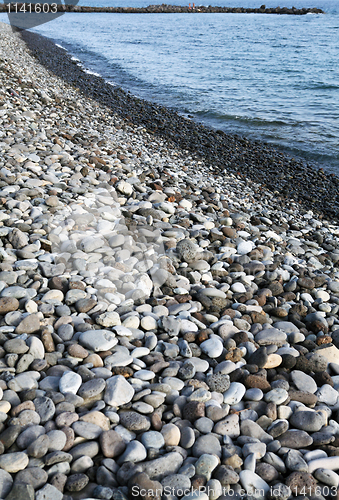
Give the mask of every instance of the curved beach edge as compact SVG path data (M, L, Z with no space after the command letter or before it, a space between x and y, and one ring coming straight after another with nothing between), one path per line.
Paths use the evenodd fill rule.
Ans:
M110 108L120 117L137 126L143 126L151 133L186 151L205 162L218 172L232 173L260 184L264 187L279 195L279 204L286 199L293 199L300 204L330 218L338 219L339 213L339 177L289 155L271 146L259 141L254 141L205 126L183 116L168 108L137 97L119 87L114 87L100 76L86 73L83 67L72 59L72 55L49 39L29 31L21 31L21 36L31 53L42 65L89 97Z

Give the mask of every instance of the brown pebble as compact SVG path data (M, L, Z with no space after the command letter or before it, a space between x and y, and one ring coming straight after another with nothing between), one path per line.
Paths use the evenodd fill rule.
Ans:
M230 457L228 457L222 460L222 465L229 466L233 468L233 469L238 468L239 468L243 465L243 461L240 457L239 455L235 454Z
M195 312L190 315L199 321L207 325L209 324L204 315L198 312ZM189 333L193 333L195 332L191 332ZM194 341L194 340L195 339L191 340Z
M328 326L321 321L317 320L314 320L310 325L310 330L316 334L319 332L322 332L326 334L328 333Z
M72 322L73 321L71 316L64 316L57 319L57 320L53 325L54 330L56 330L62 325L67 324L71 324Z
M235 229L227 226L222 228L221 227L221 231L224 235L225 236L229 238L235 238L237 233L236 233Z
M313 377L314 379L317 384L318 387L320 387L326 384L332 386L330 387L334 387L334 383L331 376L326 372L318 372L313 375Z
M236 313L236 311L232 309L228 308L227 308L222 312L222 316L228 315L226 316L229 316L232 320L235 317Z
M319 346L325 344L331 343L332 342L332 338L331 337L327 335L328 336L321 336L316 339L316 344Z
M316 405L317 401L317 396L308 392L304 391L299 391L291 389L288 392L291 401L297 401L302 403L306 405L306 406L313 407Z
M260 306L262 307L266 304L267 298L268 297L272 296L272 292L271 290L267 288L262 288L264 289L259 290L253 298L255 298Z
M190 343L193 342L195 342L195 336L196 336L194 332L188 332L183 335L183 339Z
M286 486L291 490L293 495L296 496L306 491L311 497L316 491L317 483L315 479L314 479L312 475L305 472L294 472L288 476L285 481Z
M271 402L269 404L268 402L266 409L266 413L267 417L268 417L274 421L277 419L277 406L275 403Z
M312 289L315 287L315 283L314 282L311 278L305 277L300 277L297 281L298 286L299 286L308 290Z
M69 427L75 422L79 420L79 415L75 413L71 412L63 412L58 415L55 420L57 427Z
M201 475L195 475L191 480L191 487L193 490L198 490L198 491L206 484L207 480L205 476Z
M78 313L86 313L92 309L94 308L97 303L97 301L91 298L83 298L85 299L80 299L75 303L75 307Z
M135 497L142 500L159 500L162 498L163 486L157 481L152 481L146 473L142 472L132 476L128 483L129 491L136 493Z
M197 336L196 336L195 340L198 345L208 339L209 337L210 330L201 330Z
M113 430L109 430L101 433L99 440L102 452L105 457L109 458L113 458L118 456L123 453L126 447L126 444L119 434Z
M67 452L68 451L72 448L74 444L75 436L74 430L70 427L61 427L61 429L60 429L66 436L66 443L62 451L63 451Z
M162 426L162 421L160 415L157 413L153 413L151 417L151 424L154 430L159 431L161 430Z
M286 318L288 315L288 311L285 309L281 307L276 307L272 309L271 308L270 314L279 318Z
M284 292L283 285L278 281L273 281L273 282L269 284L268 289L271 290L273 296L278 296L282 293Z
M253 324L254 323L264 324L267 323L268 317L266 314L267 313L260 312L256 312L254 311L250 313Z
M55 346L52 335L51 334L48 329L46 329L42 331L41 338L42 341L46 352L51 353L55 351Z
M112 351L108 350L104 351L101 351L97 354L103 359L104 359L109 356L112 355Z
M1 297L0 300L0 314L2 314L3 315L16 310L19 308L19 302L16 298L12 297Z
M189 379L187 383L188 386L193 386L195 389L202 388L208 391L210 390L209 386L203 381L195 379Z
M186 303L193 299L192 298L191 295L187 294L185 295L175 295L175 299L179 302L177 303Z
M84 291L86 287L86 284L81 281L75 280L74 281L70 280L68 284L70 290L73 289L77 289L82 290Z
M70 355L77 358L85 359L89 354L87 350L78 344L74 344L69 346L68 346L67 350Z
M34 401L24 401L24 402L11 409L11 416L14 417L18 416L20 412L26 410L30 410L34 411L35 410L35 406L33 402Z
M63 493L67 480L67 476L65 474L59 473L57 473L53 475L50 480L49 483L56 488L62 493Z
M104 365L102 358L97 354L96 355L95 353L90 355L83 361L86 363L92 363L94 368L101 367L105 366Z
M243 355L242 351L238 348L235 348L228 352L225 356L225 360L229 360L235 363L236 363L242 359Z
M205 416L205 404L201 402L195 401L191 401L184 405L182 412L183 416L183 419L193 422L199 418Z
M127 367L123 367L117 366L116 367L112 367L111 372L112 370L112 375L121 375L125 377L126 378L132 377L134 373L132 368L125 366Z
M268 381L264 378L258 375L250 375L245 379L244 383L247 389L248 388L258 388L265 392L270 391L271 387Z
M45 201L46 205L51 206L49 207L54 207L58 206L59 202L59 200L57 196L51 195L53 196L49 196Z
M109 418L105 416L102 412L93 410L95 411L91 411L80 417L80 420L83 421L98 425L100 427L105 431L111 430L110 429L110 423Z
M293 365L295 370L298 370L308 374L312 372L312 364L310 360L309 360L302 355L298 357L293 359L293 362L295 359L295 364ZM284 361L284 354L283 359L283 364L285 364Z
M241 332L236 332L232 337L232 338L236 343L237 345L248 341L248 336L246 332L244 331L239 331Z

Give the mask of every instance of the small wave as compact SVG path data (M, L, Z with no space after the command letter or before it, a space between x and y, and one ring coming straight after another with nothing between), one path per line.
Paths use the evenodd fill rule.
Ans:
M73 56L72 58L71 56L71 60L73 61L80 62L80 59L77 58Z
M66 48L59 44L55 43L55 45L63 50L65 50L67 53L67 49Z
M339 89L339 85L337 84L316 83L315 83L307 87L314 89L319 89L323 90L332 89L336 90Z
M251 124L259 126L267 127L276 126L288 126L292 127L299 126L299 123L292 121L261 119L262 118L244 116L223 114L220 114L211 110L204 110L206 111L195 112L196 116L203 118L212 119L220 121L233 121L242 122L247 124Z
M98 77L102 77L101 76L99 73L92 71L88 69L84 69L84 72L87 74L93 75Z

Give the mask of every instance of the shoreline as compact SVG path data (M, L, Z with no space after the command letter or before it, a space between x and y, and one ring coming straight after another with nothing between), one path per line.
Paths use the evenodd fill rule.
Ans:
M317 8L286 8L288 7L267 8L263 6L259 8L224 7L200 6L194 7L169 5L165 4L159 5L151 5L147 7L140 8L132 7L90 7L86 6L57 4L57 8L57 12L88 13L136 13L140 14L155 13L243 13L267 14L290 15L325 14L324 10ZM20 12L20 9L26 6L27 10L30 9L30 2L22 3L0 4L0 12L8 12L8 8L12 12Z
M296 159L268 144L260 141L254 141L218 130L187 118L168 108L137 97L119 87L115 88L99 76L86 73L83 68L75 64L70 53L54 44L50 39L24 30L22 36L29 49L41 64L78 89L84 94L113 109L119 116L136 125L143 126L151 133L168 141L169 143L188 151L197 158L204 161L219 173L223 171L237 175L241 178L247 178L278 194L280 203L289 199L293 199L304 206L337 220L339 216L339 177L300 159Z
M43 51L65 79L56 76L33 57L18 32L0 23L0 498L6 500L161 500L233 500L248 496L268 500L300 498L307 488L310 499L325 500L329 492L337 494L339 455L339 226L289 198L283 203L279 195L250 180L212 166L211 158L201 158L166 135L166 125L191 139L209 137L213 146L218 134L158 106L138 100L117 89L106 98L121 105L109 108L67 83L67 60L44 38ZM225 136L230 150L242 148L285 162L285 157L256 143ZM105 88L101 79L79 74L83 84L102 95ZM141 124L146 119L165 124L159 133ZM38 51L41 38L32 36L30 42Z

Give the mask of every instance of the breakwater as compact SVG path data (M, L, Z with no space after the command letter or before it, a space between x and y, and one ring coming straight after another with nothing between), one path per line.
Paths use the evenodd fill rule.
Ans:
M94 7L74 5L52 4L55 8L54 12L100 13L138 13L142 14L153 13L241 13L272 14L305 15L309 13L318 14L324 14L324 10L317 8L304 8L298 9L294 7L290 8L284 7L268 8L264 5L258 8L229 7L211 6L180 6L163 4L161 5L151 5L147 7ZM6 3L0 5L0 12L20 12L24 13L31 12L38 12L32 8L36 5L44 5L46 4L23 3ZM44 13L41 9L42 15Z

